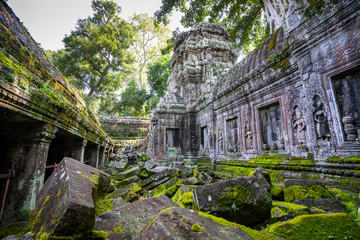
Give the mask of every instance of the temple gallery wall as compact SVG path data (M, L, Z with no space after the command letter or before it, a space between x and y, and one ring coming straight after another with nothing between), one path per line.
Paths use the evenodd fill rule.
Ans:
M35 207L36 196L46 180L56 168L64 157L70 157L96 167L104 164L106 154L112 146L112 142L102 129L98 120L86 107L85 103L80 94L59 72L46 57L43 51L27 31L5 1L0 1L0 152L1 156L0 167L0 225L18 221L28 220L31 212Z
M305 14L309 4L301 1L292 1L289 5L282 26L257 48L236 64L237 55L232 46L228 41L228 33L219 25L204 23L192 30L178 35L174 45L174 54L172 58L172 73L167 93L154 112L151 120L149 154L156 159L166 159L175 155L179 158L193 159L208 155L212 160L233 159L247 159L264 153L277 154L285 154L322 161L332 156L346 157L360 155L360 34L359 3L355 1L341 1L336 5L329 3L321 14L316 14L311 18Z

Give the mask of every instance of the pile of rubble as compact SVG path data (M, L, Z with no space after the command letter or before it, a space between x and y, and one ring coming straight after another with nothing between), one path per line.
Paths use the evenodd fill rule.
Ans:
M0 230L0 237L16 234L4 239L168 239L303 239L315 233L327 240L329 236L354 238L360 238L359 227L350 215L346 213L344 205L316 181L304 184L288 182L288 187L284 189L271 183L269 174L264 168L258 167L248 176L237 176L223 172L214 171L210 163L202 162L197 165L186 161L158 162L133 153L126 156L118 157L102 170L97 169L70 158L64 158L57 169L45 184L38 195L34 217L29 224L11 225ZM306 197L307 191L312 194L320 194L320 199L299 199L297 192L301 192ZM19 228L10 232L15 226Z

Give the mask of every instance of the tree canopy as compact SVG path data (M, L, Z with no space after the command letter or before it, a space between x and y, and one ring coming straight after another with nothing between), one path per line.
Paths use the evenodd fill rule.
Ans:
M169 17L174 10L180 11L186 14L181 18L181 23L186 27L193 27L198 23L206 21L219 24L226 28L229 32L230 36L230 40L246 53L250 50L252 46L256 46L264 40L269 34L269 25L265 22L264 7L264 2L260 0L209 0L205 1L191 0L162 0L163 5L161 7L155 14L156 23L162 23L167 24L169 21Z
M66 76L71 78L75 81L75 85L88 92L89 96L102 94L116 91L121 85L121 77L117 74L126 71L128 65L132 63L134 59L128 50L131 42L133 41L134 31L132 27L127 21L120 19L118 15L122 9L116 3L106 0L95 0L91 2L94 12L94 16L78 20L76 28L70 35L64 38L65 49L58 52L57 56L53 56L59 64L60 71Z
M157 59L155 62L149 65L147 74L148 78L149 85L150 85L152 90L156 93L157 97L162 97L165 95L169 77L171 72L171 66L170 62L171 58L170 54L166 54Z
M161 56L160 50L166 46L167 39L171 38L171 33L169 29L161 24L155 26L153 18L146 14L134 14L130 20L134 27L135 33L134 39L131 44L130 50L136 58L135 62L132 68L131 77L136 82L139 89L142 89L145 82L147 65L152 62L157 58Z

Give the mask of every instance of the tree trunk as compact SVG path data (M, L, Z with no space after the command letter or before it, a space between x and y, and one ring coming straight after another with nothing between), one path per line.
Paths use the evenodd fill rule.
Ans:
M266 18L270 25L270 32L271 34L277 29L282 26L282 24L285 14L285 9L287 4L285 0L263 0L265 11Z

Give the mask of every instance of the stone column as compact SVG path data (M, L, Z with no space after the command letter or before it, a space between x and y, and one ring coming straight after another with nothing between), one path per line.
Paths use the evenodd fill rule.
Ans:
M43 185L48 152L51 140L55 138L55 134L58 128L47 124L19 124L12 124L4 126L4 131L9 142L6 158L8 162L14 162L15 166L15 177L10 180L3 216L0 223L3 225L13 222L26 220L28 222L30 211L35 208L36 199L36 195Z
M69 157L78 160L83 163L84 161L84 154L87 141L86 139L80 139L70 138L67 140L66 138L65 143L65 149L64 156L67 157Z
M89 150L90 156L90 165L94 167L98 167L99 161L99 155L100 145L96 145L92 146Z
M99 153L99 159L98 166L104 166L105 151L105 147L104 146L100 146Z

